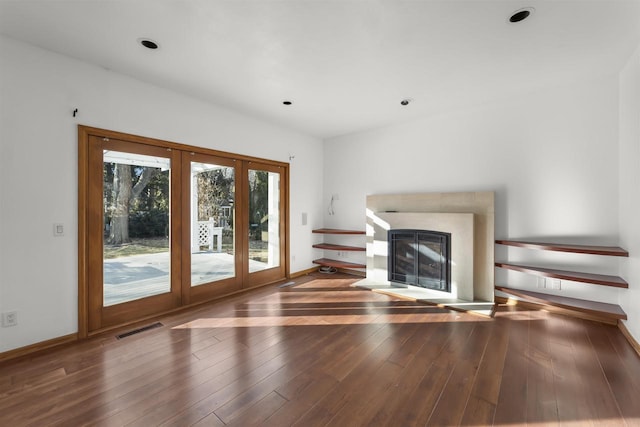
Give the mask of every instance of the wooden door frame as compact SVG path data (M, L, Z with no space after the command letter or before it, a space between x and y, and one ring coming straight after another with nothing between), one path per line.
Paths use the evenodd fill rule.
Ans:
M234 220L234 265L236 269L234 277L213 282L198 285L194 287L185 285L185 281L191 283L191 266L184 267L186 259L190 258L191 250L190 233L183 233L182 239L181 256L183 264L181 280L184 285L182 289L182 297L183 305L190 305L211 299L212 291L217 294L224 295L236 292L242 289L242 253L239 243L240 235L237 228L242 226L242 222L238 220L238 212ZM224 157L192 152L183 152L182 161L182 211L183 225L186 230L192 228L191 219L191 189L190 180L186 178L191 174L191 161L208 162L213 161L223 166L234 168L235 193L235 200L241 200L243 192L242 186L238 185L238 179L242 172L242 162Z
M248 267L249 259L245 260L247 264L243 270L242 285L243 289L248 289L261 286L265 283L273 282L278 280L279 275L278 271L284 267L282 258L288 257L287 251L286 236L288 235L287 228L288 221L281 216L279 226L281 230L279 238L279 243L281 263L278 267L274 267L263 271L249 272ZM250 170L259 170L273 173L277 173L281 175L280 204L279 208L281 212L286 211L284 202L287 198L285 188L285 183L287 178L286 173L286 169L278 165L267 164L263 162L252 161L246 163L246 167L242 169L246 179ZM243 223L246 228L242 232L247 234L249 222L249 212L247 208L242 212L243 218ZM249 207L250 190L246 187L244 195L243 205ZM286 278L289 276L285 269Z
M83 339L124 325L159 316L168 312L156 313L148 317L94 331L89 331L89 309L88 298L89 294L88 225L88 216L89 188L88 184L89 142L91 136L124 140L136 143L158 146L163 148L204 154L208 155L277 166L283 168L283 183L282 196L284 200L284 208L282 213L285 225L284 230L285 257L282 261L284 265L284 278L290 278L290 202L289 163L247 156L167 141L82 125L78 125L78 338ZM193 304L182 304L177 311L203 302L199 301ZM212 299L215 299L225 295L220 295Z
M178 178L181 174L180 152L153 145L133 143L129 141L113 138L90 136L88 166L88 183L95 189L87 194L88 215L87 230L89 235L94 237L89 239L87 250L89 264L89 283L94 283L100 291L88 295L89 330L98 330L125 322L129 319L137 319L146 315L152 315L159 311L169 311L181 305L180 272L180 244L175 237L182 235L182 225L179 212L181 207L180 191ZM169 214L171 230L169 234L170 258L169 292L133 300L107 307L102 307L104 291L103 286L103 269L91 268L91 264L105 263L102 255L104 246L103 227L103 210L98 208L103 203L103 193L96 194L95 186L103 184L103 153L108 150L146 155L170 160L170 201Z

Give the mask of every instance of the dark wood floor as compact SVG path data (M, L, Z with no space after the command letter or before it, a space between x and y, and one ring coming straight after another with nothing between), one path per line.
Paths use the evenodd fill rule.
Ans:
M503 306L494 319L453 312L348 287L356 278L319 275L296 279L297 286L280 288L272 286L210 305L193 312L160 319L164 326L118 340L111 336L94 339L30 358L0 364L0 426L47 425L218 426L227 425L312 426L509 425L640 425L640 359L616 327L535 311L519 311Z

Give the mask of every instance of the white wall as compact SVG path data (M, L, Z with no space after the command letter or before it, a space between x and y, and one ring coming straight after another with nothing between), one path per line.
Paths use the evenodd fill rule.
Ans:
M290 154L295 156L291 163L291 252L293 260L289 271L294 272L312 267L311 229L322 225L322 141L171 92L116 73L5 38L0 38L0 312L19 311L19 326L0 329L0 352L76 332L77 328L77 124L92 126L198 146L287 162ZM64 223L65 237L53 237L53 223ZM308 212L309 224L302 227L301 212ZM76 119L71 116L75 107L80 111Z
M614 75L580 83L570 83L503 101L357 134L335 138L325 142L324 185L325 226L364 228L366 194L473 191L496 191L495 238L552 240L579 243L618 244L618 78ZM496 259L560 268L575 268L579 271L617 274L620 260L589 255L566 254L496 246ZM617 303L620 290L599 286L562 281L562 295ZM536 276L496 269L496 283L536 290ZM340 198L335 204L336 215L328 215L326 209L331 195L338 193Z
M639 219L640 215L640 47L632 56L620 75L620 167L619 180L620 202L620 236L621 245L629 251L630 257L622 262L621 269L621 274L630 284L630 289L620 294L620 304L628 315L628 320L625 324L636 340L640 342L640 223Z

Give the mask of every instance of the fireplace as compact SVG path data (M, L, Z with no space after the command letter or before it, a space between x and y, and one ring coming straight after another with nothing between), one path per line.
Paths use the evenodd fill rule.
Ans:
M451 270L450 266L451 250L451 234L443 232L413 229L393 229L388 231L388 279L392 284L411 285L446 292L451 292Z
M372 284L425 292L444 298L472 301L485 298L474 298L474 283L480 283L480 279L474 280L475 258L476 254L485 255L485 250L474 251L475 240L474 231L474 213L427 212L377 212L369 211L367 218L367 281ZM448 262L444 263L441 272L447 275L447 287L443 287L442 281L429 288L402 283L390 276L389 271L391 254L389 241L392 231L402 231L437 232L449 237L447 248L441 253L447 255ZM430 243L423 246L423 251L417 253L430 253ZM408 274L417 277L420 271ZM420 246L409 242L408 246ZM415 254L405 258L416 258ZM421 286L425 284L424 279Z
M356 286L395 296L466 311L494 302L494 192L460 193L381 194L367 196L366 222L366 278L357 282ZM447 255L448 261L439 263L440 267L427 265L435 277L435 290L397 282L404 276L413 276L413 280L424 273L424 267L416 273L414 263L403 264L406 259L420 261L422 253L432 254L432 250L436 254ZM428 241L421 244L422 237L418 236L418 242L412 236L392 236L391 231L431 232L442 233L445 237L446 249L435 249L431 246L434 242ZM392 261L391 243L394 239L401 248L400 254ZM440 290L443 275L447 275L448 291ZM402 270L389 274L392 262L396 264L400 263ZM438 236L435 243L439 246L443 243ZM443 256L430 257L442 261ZM490 314L491 310L482 310L483 314ZM413 252L416 247L421 249Z

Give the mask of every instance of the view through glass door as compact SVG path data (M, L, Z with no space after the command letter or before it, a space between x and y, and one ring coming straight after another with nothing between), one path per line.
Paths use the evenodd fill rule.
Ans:
M188 286L184 286L183 298L186 304L239 290L241 286L241 251L236 250L244 244L236 232L238 220L236 216L237 196L242 191L236 183L237 177L241 176L238 172L242 162L230 159L195 153L183 153L183 222L188 229L183 232L182 259L184 280Z
M170 245L170 193L169 189L171 162L169 158L158 157L108 150L104 150L103 163L103 218L104 222L103 251L103 298L105 307L164 293L170 292L171 286Z
M282 168L271 165L249 162L246 178L247 176L248 201L247 205L248 265L248 276L246 282L248 287L284 276L285 243L284 236L284 205Z

